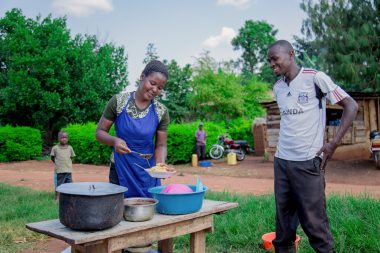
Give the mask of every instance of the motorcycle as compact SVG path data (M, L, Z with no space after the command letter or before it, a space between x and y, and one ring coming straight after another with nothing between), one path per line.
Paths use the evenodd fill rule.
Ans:
M218 138L218 143L213 145L210 150L209 153L210 157L214 159L220 159L222 156L232 152L236 153L236 158L239 162L245 159L246 153L250 153L250 149L248 141L242 140L237 140L235 141L231 139L227 139L225 135L220 135Z
M370 149L371 153L371 157L375 162L377 168L380 169L380 132L378 131L371 131L370 134L370 140L371 144Z

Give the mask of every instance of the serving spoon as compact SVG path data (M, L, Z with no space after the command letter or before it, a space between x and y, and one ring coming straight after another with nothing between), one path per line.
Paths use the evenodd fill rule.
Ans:
M153 157L153 154L146 154L140 153L136 151L131 150L131 153L134 153L138 155L142 158L147 160Z

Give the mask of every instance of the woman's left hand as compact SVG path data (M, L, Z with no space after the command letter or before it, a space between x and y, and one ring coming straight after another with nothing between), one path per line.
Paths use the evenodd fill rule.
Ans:
M156 166L164 167L166 171L172 172L175 171L175 168L164 163L157 163Z

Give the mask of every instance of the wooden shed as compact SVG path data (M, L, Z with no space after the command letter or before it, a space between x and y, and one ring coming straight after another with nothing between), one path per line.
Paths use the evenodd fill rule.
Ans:
M347 132L344 136L339 147L338 147L333 156L333 159L341 160L352 159L366 159L370 158L369 143L370 145L369 136L370 131L380 129L380 93L348 92L355 99L359 106L359 110L356 118ZM266 153L268 154L269 160L273 160L277 145L280 125L280 113L276 101L270 101L261 103L263 107L267 109L266 126L265 130L266 134L265 138L261 141L266 141ZM339 105L333 105L327 104L326 117L325 140L327 142L331 141L334 137L339 126L343 110ZM259 138L264 138L260 136L257 136ZM256 142L256 136L254 138Z

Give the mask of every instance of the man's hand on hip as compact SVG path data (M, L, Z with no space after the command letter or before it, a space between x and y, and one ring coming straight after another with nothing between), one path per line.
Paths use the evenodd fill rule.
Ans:
M321 156L322 153L322 155L321 170L325 170L325 168L327 164L327 160L331 158L337 147L337 146L335 143L331 142L329 143L324 144L322 148L317 152L316 156Z

